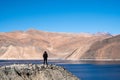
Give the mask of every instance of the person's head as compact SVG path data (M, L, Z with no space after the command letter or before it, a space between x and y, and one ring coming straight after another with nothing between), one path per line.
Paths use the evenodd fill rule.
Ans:
M44 51L44 53L47 53L47 51Z

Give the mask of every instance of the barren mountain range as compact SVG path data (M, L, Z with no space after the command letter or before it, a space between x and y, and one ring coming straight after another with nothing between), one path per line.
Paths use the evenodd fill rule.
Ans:
M0 33L0 59L42 59L43 52L46 51L48 52L49 58L50 59L60 59L71 60L90 59L96 59L94 60L101 59L120 59L120 35L114 36L107 33L87 34L89 33L65 33L49 32L34 30L30 29L32 30L24 31L18 31L10 32Z

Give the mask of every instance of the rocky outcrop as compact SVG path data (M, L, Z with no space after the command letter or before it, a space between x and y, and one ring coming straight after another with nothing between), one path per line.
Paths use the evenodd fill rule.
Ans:
M16 65L17 64L13 65L5 66L0 67L0 80L80 80L71 73L66 70L62 67L54 65L47 65L49 66L45 65L43 65L33 64L35 65L31 64L18 64Z

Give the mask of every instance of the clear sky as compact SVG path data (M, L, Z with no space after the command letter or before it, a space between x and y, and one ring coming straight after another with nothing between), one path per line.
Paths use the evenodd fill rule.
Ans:
M108 32L114 34L119 34L120 32L120 0L0 0L0 32L7 32L17 30L27 30L32 28L40 30L48 31L53 32L73 32L77 33L84 32L92 33L101 32Z

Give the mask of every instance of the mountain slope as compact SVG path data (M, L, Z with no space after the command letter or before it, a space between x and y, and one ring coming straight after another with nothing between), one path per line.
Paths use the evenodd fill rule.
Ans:
M25 32L21 31L10 32L4 33L0 33L0 59L42 59L42 55L45 50L48 52L49 58L50 59L67 59L76 60L81 59L90 48L92 44L93 44L97 41L101 41L107 38L112 37L110 34L103 33L93 34L82 33L78 34L70 33L63 33L47 32L35 30L29 30Z
M116 35L118 36L115 36L105 39L104 40L95 42L89 49L90 50L86 51L86 53L80 58L87 59L120 59L120 35Z

